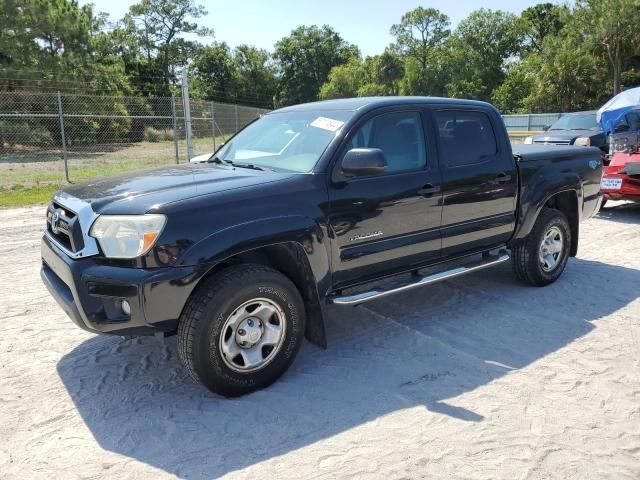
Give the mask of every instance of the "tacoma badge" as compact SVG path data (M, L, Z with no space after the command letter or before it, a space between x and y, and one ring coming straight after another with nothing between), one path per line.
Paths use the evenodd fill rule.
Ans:
M363 240L380 236L384 235L383 234L382 230L378 230L376 231L353 235L350 239L350 241L354 241Z

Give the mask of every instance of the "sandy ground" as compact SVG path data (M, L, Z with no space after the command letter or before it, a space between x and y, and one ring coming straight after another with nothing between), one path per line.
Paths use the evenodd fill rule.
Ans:
M6 333L0 337L0 478L7 479L193 478L302 478L639 479L640 470L640 207L618 206L583 224L579 257L571 260L561 281L541 290L516 284L508 266L354 308L333 309L329 322L330 346L326 352L306 344L291 370L271 388L233 401L216 397L190 381L178 362L174 339L162 346L153 339L125 340L88 334L76 328L44 290L39 277L39 232L43 223L43 208L0 210L0 285L0 317Z

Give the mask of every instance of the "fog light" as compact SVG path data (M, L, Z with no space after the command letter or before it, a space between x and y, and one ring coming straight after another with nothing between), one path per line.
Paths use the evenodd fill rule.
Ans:
M131 312L131 308L129 302L126 300L122 300L121 306L122 310L125 315L129 316Z

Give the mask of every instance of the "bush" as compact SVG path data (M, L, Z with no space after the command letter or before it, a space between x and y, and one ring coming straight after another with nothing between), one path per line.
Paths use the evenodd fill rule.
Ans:
M20 145L24 145L46 147L53 146L55 143L53 136L46 126L33 121L24 121L17 119L11 119L4 121L0 121L0 149L4 145L11 146Z
M144 140L148 142L156 143L162 140L162 132L152 127L145 127L144 132Z
M160 131L160 134L161 140L166 141L173 141L174 139L174 130L172 129L164 129Z

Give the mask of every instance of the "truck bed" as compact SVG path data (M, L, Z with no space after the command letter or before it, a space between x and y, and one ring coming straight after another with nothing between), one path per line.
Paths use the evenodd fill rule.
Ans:
M602 156L602 151L595 147L571 146L524 144L513 144L512 147L513 154L516 159L522 162L541 160L551 158L565 160L578 159L591 157L598 158Z

